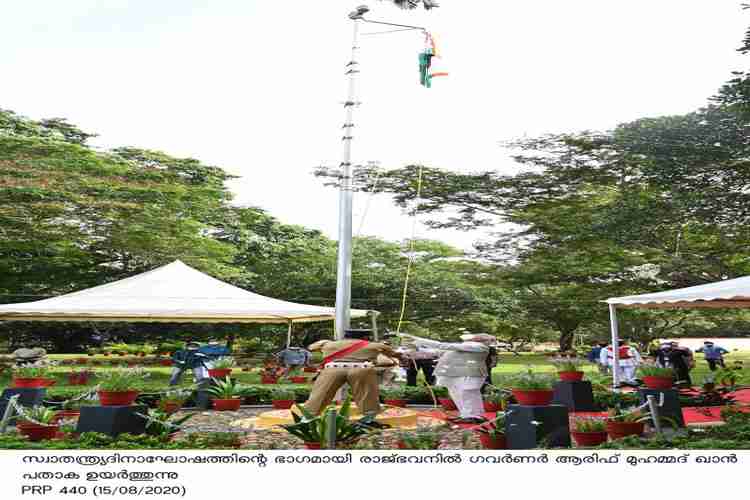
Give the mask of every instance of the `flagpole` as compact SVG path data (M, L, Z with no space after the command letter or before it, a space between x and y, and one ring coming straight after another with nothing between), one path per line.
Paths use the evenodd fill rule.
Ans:
M345 119L343 127L343 156L341 164L342 175L340 184L337 271L336 303L335 310L335 339L343 339L345 330L350 328L351 310L352 236L352 206L353 202L352 181L352 168L353 112L356 105L357 91L359 27L359 22L368 10L365 6L360 8L349 14L353 27L351 58L347 65L348 87L347 99L344 104L345 110Z

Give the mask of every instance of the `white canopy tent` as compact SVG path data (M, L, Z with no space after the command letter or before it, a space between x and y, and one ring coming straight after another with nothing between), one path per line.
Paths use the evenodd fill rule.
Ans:
M256 294L221 281L203 273L178 260L169 264L129 278L52 298L31 302L0 305L0 321L76 321L121 322L268 323L288 324L288 342L293 323L335 320L335 308L293 303ZM377 313L373 311L351 310L351 317L364 317L372 313L374 326Z
M646 308L655 309L678 308L750 308L750 276L668 291L646 294L612 298L606 300L609 306L612 342L613 347L617 345L619 338L617 316L616 312L618 308ZM620 384L618 370L613 370L613 383L616 388ZM614 363L616 366L619 361L617 349L613 349Z

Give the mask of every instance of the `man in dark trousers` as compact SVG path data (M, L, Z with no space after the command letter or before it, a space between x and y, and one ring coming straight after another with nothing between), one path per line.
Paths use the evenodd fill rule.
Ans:
M723 355L729 353L729 351L719 346L715 346L712 341L705 341L703 347L699 348L695 352L703 353L710 370L714 372L717 368L717 365L725 369L725 365Z
M671 368L675 371L676 384L683 385L692 386L692 381L690 375L690 366L692 359L692 354L689 350L680 347L677 342L664 343L656 352L657 363L661 366Z

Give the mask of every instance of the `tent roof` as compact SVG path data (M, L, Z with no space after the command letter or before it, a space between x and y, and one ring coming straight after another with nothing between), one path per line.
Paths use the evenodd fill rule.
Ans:
M619 307L646 308L750 308L750 276L668 291L639 295L611 298L605 302Z
M259 295L234 286L207 275L179 261L118 281L60 296L34 302L0 305L0 320L33 321L100 321L145 322L259 323L279 323L335 320L335 309L331 308L293 303ZM362 310L351 310L351 317L364 317L368 312Z

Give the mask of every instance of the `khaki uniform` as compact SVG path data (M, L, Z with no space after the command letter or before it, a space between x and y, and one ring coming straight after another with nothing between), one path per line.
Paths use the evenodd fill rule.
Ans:
M376 365L379 355L392 356L397 355L390 346L380 343L371 342L362 348L334 361L336 363L355 363L370 362L374 366L369 368L322 368L311 390L310 396L304 407L312 413L318 414L328 405L332 402L338 390L347 382L351 387L353 399L363 415L376 413L380 412L378 377ZM334 341L319 341L308 347L310 351L321 351L325 357L342 350L359 341L354 339L345 339Z

